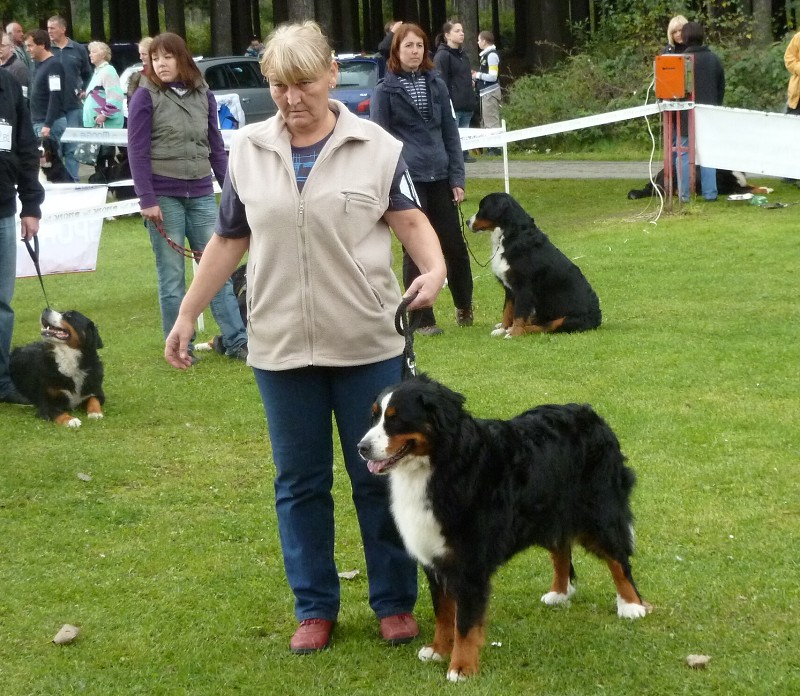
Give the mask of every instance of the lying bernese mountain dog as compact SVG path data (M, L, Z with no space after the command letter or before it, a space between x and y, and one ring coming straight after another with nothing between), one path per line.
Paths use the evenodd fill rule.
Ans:
M744 173L721 169L716 169L716 179L718 195L728 195L752 192L760 192L761 187L749 186ZM627 195L628 199L637 199L648 198L656 194L654 183L649 180L642 189L630 190ZM654 178L655 184L659 191L664 195L664 169L662 168ZM673 185L672 190L674 195L678 194L677 174L674 167L672 173ZM701 185L700 172L700 167L696 165L695 178L696 185L699 194Z
M468 224L474 232L492 230L492 270L505 289L505 297L502 320L492 332L493 336L515 337L527 333L586 331L600 326L602 317L598 297L579 268L559 250L513 197L504 193L492 193L482 199L476 214L470 218Z
M49 183L72 183L72 179L65 166L59 152L58 142L50 137L40 138L39 144L40 162L40 169Z
M41 320L43 340L13 349L10 356L10 373L17 390L37 408L37 414L40 418L73 428L79 428L82 420L70 414L69 410L84 404L90 420L103 418L102 406L105 401L103 386L104 369L97 352L104 345L94 323L80 312L73 310L61 313L48 308L42 312Z
M549 591L540 598L547 605L565 604L575 592L575 574L571 558L572 545L578 543L607 563L616 587L617 616L630 619L644 617L648 610L634 582L629 561L634 545L629 499L636 477L627 465L614 432L589 405L541 405L508 421L476 419L463 409L464 397L421 375L382 391L373 407L373 425L357 446L371 473L389 475L392 514L408 551L422 564L429 581L436 621L433 642L418 651L420 660L441 660L449 654L448 681L460 681L478 672L479 652L484 640L491 577L497 569L517 553L535 544L549 550L555 574Z

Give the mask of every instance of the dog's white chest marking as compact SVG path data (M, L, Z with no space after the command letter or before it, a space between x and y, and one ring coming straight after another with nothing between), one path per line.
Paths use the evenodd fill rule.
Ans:
M509 269L509 265L506 261L504 256L503 237L503 230L499 227L494 229L491 235L492 250L491 267L494 274L507 288L511 289L507 279L507 274Z
M416 457L408 459L419 459L419 463L408 460L400 467L391 473L390 480L391 494L391 509L399 531L409 553L424 565L431 566L434 560L447 554L448 548L439 523L432 512L427 491L427 486L431 476L430 465L426 457Z
M86 377L87 372L79 368L81 353L77 350L66 345L54 346L54 354L56 363L60 372L69 377L74 381L75 385L74 391L62 390L69 400L71 409L77 406L84 400L82 393L83 383Z

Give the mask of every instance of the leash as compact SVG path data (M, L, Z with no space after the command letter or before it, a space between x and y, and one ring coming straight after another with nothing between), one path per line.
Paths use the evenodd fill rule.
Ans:
M496 255L498 251L499 247L496 247L491 257L484 264L478 261L471 248L466 233L467 225L460 204L456 204L458 209L461 225L461 233L468 251L474 262L482 268L489 266Z
M166 241L171 248L186 258L190 258L198 262L200 261L203 252L194 250L183 246L170 239L164 231L162 222L159 221L154 223L158 232Z
M416 375L416 358L413 345L413 335L414 331L419 325L419 318L409 321L407 310L408 306L413 300L415 296L406 298L404 297L398 307L395 316L395 329L405 340L403 356L402 380Z
M38 235L33 235L33 246L31 246L30 240L27 238L23 239L32 260L45 298L46 306L49 310L50 304L45 289L42 275L40 270L39 255L39 246Z

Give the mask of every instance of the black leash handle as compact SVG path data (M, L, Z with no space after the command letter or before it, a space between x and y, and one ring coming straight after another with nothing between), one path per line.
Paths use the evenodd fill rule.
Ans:
M407 310L409 304L413 301L417 294L410 297L404 297L398 307L395 316L395 329L405 340L405 344L403 354L403 361L402 378L405 379L416 375L416 358L413 345L413 335L415 330L419 324L419 318L409 321Z
M24 242L27 248L29 254L33 262L44 296L47 308L50 308L49 300L46 293L40 268L39 257L39 246L38 235L33 235L33 245L32 247L29 238L24 238Z

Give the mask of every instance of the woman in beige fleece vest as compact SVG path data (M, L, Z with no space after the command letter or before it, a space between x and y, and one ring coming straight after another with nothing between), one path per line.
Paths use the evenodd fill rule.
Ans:
M280 112L266 122L248 125L234 135L216 233L207 249L165 348L166 359L177 369L190 365L187 348L195 318L247 252L249 358L266 412L276 472L276 509L287 578L295 597L295 614L300 624L289 644L293 653L309 653L328 647L339 610L339 580L334 559L333 472L334 459L332 421L335 417L362 537L366 561L370 605L380 622L381 637L391 644L409 642L419 631L411 613L417 596L416 564L405 552L390 513L385 479L371 475L357 453L357 443L369 427L371 402L384 387L400 380L403 340L393 329L393 316L402 296L392 268L390 225L422 272L405 294L415 297L409 309L431 306L447 274L437 236L418 207L401 154L402 144L374 124L356 117L340 102L328 99L339 73L328 42L315 22L279 26L268 39L261 66Z

